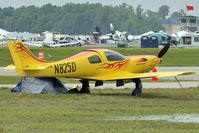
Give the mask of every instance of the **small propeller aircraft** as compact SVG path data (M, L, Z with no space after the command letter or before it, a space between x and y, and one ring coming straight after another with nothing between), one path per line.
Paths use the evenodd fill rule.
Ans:
M142 91L142 84L140 79L142 78L163 77L185 75L191 74L195 73L191 71L169 72L158 72L154 73L150 71L155 67L161 62L162 58L168 50L171 44L166 44L164 48L161 50L157 56L153 55L144 55L128 56L124 56L114 51L106 49L89 49L68 58L58 61L51 61L41 60L34 56L27 48L22 42L16 41L12 41L8 43L9 50L12 56L13 61L15 65L15 68L19 76L30 77L57 77L74 78L81 79L82 87L79 93L90 93L89 86L89 81L96 81L95 86L103 85L103 81L116 81L116 85L120 86L124 85L124 80L130 80L135 83L135 88L132 92L132 95L140 96Z

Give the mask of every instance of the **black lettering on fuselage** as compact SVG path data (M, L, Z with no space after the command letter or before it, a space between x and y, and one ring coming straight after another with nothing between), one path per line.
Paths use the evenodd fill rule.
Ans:
M59 65L57 64L54 65L55 70L55 74L59 74Z
M72 63L72 72L75 72L76 70L76 65L73 61Z
M70 62L66 63L54 64L55 72L55 74L59 74L68 73L75 72L76 70L76 66L75 62Z

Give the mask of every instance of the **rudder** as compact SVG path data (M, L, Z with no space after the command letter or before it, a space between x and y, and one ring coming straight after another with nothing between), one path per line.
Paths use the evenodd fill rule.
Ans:
M22 42L18 41L10 41L12 42L8 42L8 47L10 51L11 57L12 55L13 62L14 62L17 73L21 76L25 76L27 75L24 69L24 68L29 66L32 65L37 65L43 62L40 60L31 53L30 51Z

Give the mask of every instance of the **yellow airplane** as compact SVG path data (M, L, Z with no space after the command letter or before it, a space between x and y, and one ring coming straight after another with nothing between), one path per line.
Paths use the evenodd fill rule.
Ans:
M82 87L79 93L90 93L89 86L89 81L96 81L95 85L98 86L103 85L103 81L116 81L116 85L120 86L124 85L124 80L130 80L135 83L136 88L132 91L132 95L140 96L142 91L142 84L140 79L142 78L163 77L185 75L191 74L195 73L191 71L171 72L158 72L154 73L150 71L158 65L161 61L164 54L166 53L170 46L170 44L168 44L159 52L158 56L148 55L124 56L114 51L106 49L89 49L68 58L61 60L57 61L53 61L41 60L34 56L27 48L22 42L16 41L12 41L8 43L9 50L12 56L13 61L15 65L15 68L19 76L30 77L57 77L74 78L81 79Z

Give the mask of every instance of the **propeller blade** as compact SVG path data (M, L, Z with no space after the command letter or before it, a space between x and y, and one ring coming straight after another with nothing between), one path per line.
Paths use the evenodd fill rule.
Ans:
M167 52L170 47L170 43L167 43L162 49L159 53L158 56L159 58L163 57L166 52Z

